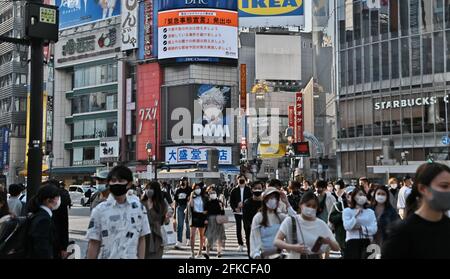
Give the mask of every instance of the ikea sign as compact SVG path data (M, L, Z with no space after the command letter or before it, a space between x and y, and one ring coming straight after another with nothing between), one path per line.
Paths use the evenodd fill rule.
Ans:
M257 17L280 16L302 16L304 13L303 0L239 0L239 17Z

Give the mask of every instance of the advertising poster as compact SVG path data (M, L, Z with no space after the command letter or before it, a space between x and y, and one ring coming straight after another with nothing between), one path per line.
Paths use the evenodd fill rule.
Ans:
M193 164L199 163L200 164L207 164L207 152L212 148L219 149L219 164L224 165L232 165L232 147L223 147L193 146L178 146L176 147L167 147L165 152L166 156L166 160L170 165Z
M78 25L89 23L94 21L103 20L112 17L121 15L121 0L56 0L55 4L59 9L59 13L60 17L59 21L60 25L59 28L62 29L69 28Z
M235 11L212 9L180 9L159 12L158 17L158 59L181 58L217 58L238 59L238 13Z

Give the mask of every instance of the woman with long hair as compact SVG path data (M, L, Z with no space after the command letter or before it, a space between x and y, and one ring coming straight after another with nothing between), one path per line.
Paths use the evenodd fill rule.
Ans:
M205 240L206 213L205 206L207 202L206 192L204 189L204 183L197 183L192 186L192 191L187 209L187 216L188 220L191 230L190 232L191 258L198 258L202 257L202 250L204 246ZM200 242L200 247L196 257L195 254L195 240L197 231L199 232Z
M163 225L168 223L173 213L170 207L164 197L159 182L153 181L146 185L145 192L142 196L141 202L145 206L151 230L151 234L146 236L146 244L145 259L161 259L164 251L163 240L161 229Z
M412 190L406 201L406 218L391 231L384 243L382 251L382 258L406 258L437 259L441 258L450 259L450 220L445 214L450 208L450 168L446 165L438 163L427 163L420 166L416 172L414 183Z
M48 184L47 185L40 187L36 195L31 198L28 209L33 215L30 225L29 232L30 249L29 253L31 258L52 259L58 256L57 253L60 253L57 248L55 243L56 237L56 228L52 219L53 214L52 211L57 210L60 206L61 202L60 191L54 184Z
M344 253L344 257L350 259L367 259L368 255L367 252L367 248L371 243L373 236L377 231L377 222L374 211L368 207L369 206L366 192L362 188L358 188L351 193L350 198L349 207L345 208L343 212L343 224L346 231L346 248Z
M387 236L389 232L390 226L395 222L401 218L396 211L392 206L390 202L390 198L389 191L386 187L381 185L377 185L374 191L374 198L372 201L372 209L374 210L377 220L377 224L378 230L374 237L374 243L381 246L384 240Z
M329 250L338 251L340 250L339 245L336 241L331 230L324 221L317 217L317 210L319 207L319 198L312 192L308 192L303 195L299 205L300 211L298 215L286 218L282 223L276 237L274 244L280 249L285 249L289 252L288 259L321 259L321 254L329 252Z
M280 251L274 244L275 237L279 229L281 224L287 215L277 211L281 196L280 191L273 187L268 187L263 194L262 206L259 212L254 217L252 223L250 237L250 257L254 259L265 258L274 258L279 257Z

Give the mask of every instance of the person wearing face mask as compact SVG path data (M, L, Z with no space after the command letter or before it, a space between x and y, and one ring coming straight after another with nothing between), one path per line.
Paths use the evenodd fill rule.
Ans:
M133 179L133 175L130 169L124 166L115 166L109 173L107 179L108 186L111 193L106 201L101 203L93 209L86 235L88 241L87 259L145 259L146 245L145 237L151 232L146 209L138 197L134 195L128 196L127 192L131 187Z
M187 208L188 201L192 191L189 185L187 177L182 177L179 186L176 190L174 195L175 207L176 208L174 217L177 230L177 242L175 246L176 249L180 249L182 244L183 238L183 232L184 226L186 231L185 233L187 245L190 245L190 229L188 225L186 215L185 217L185 212Z
M343 210L348 207L349 202L351 193L356 189L354 186L349 186L343 189L344 193L339 195L339 199L334 205L331 211L328 222L331 224L334 230L336 240L341 248L341 253L342 257L344 257L346 233L343 223Z
M99 204L103 202L108 198L109 194L109 189L107 186L107 181L106 181L109 171L105 170L99 172L92 177L96 180L96 183L97 191L93 194L91 198L90 207L91 211Z
M327 182L323 180L319 180L315 182L316 190L316 194L319 200L319 206L317 210L318 215L316 216L318 217L325 222L328 222L329 214L330 214L333 207L336 202L336 200L331 193L326 192Z
M344 181L341 178L334 183L334 193L336 194L336 198L339 203L342 199L342 196L346 194L345 186L346 186ZM344 196L344 200L346 199Z
M217 256L218 258L222 257L222 250L224 246L226 238L224 224L218 224L216 217L220 215L225 215L224 204L218 199L218 195L216 190L214 186L209 186L207 191L209 198L206 202L205 207L207 218L207 226L205 234L206 234L207 243L206 254L204 254L205 258L209 259L210 250L215 243L217 243Z
M399 214L402 219L405 219L406 215L406 201L411 192L412 186L412 182L411 177L407 176L406 175L403 179L403 185L399 191L398 196L397 205L397 209Z
M267 259L280 257L281 250L277 249L274 244L275 237L281 224L287 215L279 212L277 210L280 200L281 195L279 190L273 187L268 187L264 192L262 198L263 198L261 210L253 217L250 236L250 257L254 259L267 258Z
M355 189L350 196L349 207L344 209L343 214L343 224L346 231L346 247L344 254L345 259L367 259L367 248L371 243L373 236L378 230L376 217L374 211L368 207L368 202L367 195L363 189Z
M247 253L250 258L250 247L251 227L253 219L262 206L263 183L259 181L256 181L251 184L252 195L253 193L252 198L248 199L244 202L243 211L243 221L246 240Z
M29 212L33 213L33 218L31 219L28 236L29 257L35 259L53 259L58 257L61 252L57 244L57 234L53 219L52 218L53 212L59 208L61 204L60 190L54 184L48 184L39 188L35 196L33 196L29 202Z
M339 245L336 241L331 230L325 222L316 217L319 204L319 201L312 191L304 194L299 204L300 214L286 218L282 223L276 236L274 244L280 249L285 249L289 252L288 259L320 259L322 253L327 253L330 249L334 251L339 251ZM313 251L316 245L317 250Z
M389 198L390 198L388 189L384 186L380 185L376 185L374 192L374 198L371 203L377 219L377 224L378 230L374 237L374 243L381 247L382 243L387 236L391 225L395 222L400 219L399 215L396 211L391 205Z
M450 208L450 169L447 165L436 163L428 163L420 166L416 172L412 191L406 202L406 218L392 229L384 243L382 249L382 258L391 259L450 259L450 220L445 214Z
M172 216L173 212L163 195L159 182L154 181L145 186L145 192L142 196L141 201L147 212L147 216L151 231L151 234L146 235L146 240L145 259L161 259L164 251L162 231L161 232L162 225L167 224Z
M298 212L298 209L299 203L303 194L300 190L301 186L301 183L297 181L291 181L289 187L289 193L287 196L289 203L292 207L294 211Z
M191 229L190 234L191 258L200 258L202 255L202 250L204 246L205 238L206 212L205 207L207 200L206 192L204 190L204 185L202 181L201 183L197 183L192 186L192 192L189 201L187 211L187 217L190 228ZM195 240L197 231L199 232L200 244L198 253L195 256Z
M389 179L388 183L389 199L392 206L396 211L397 209L397 204L400 187L397 179L393 177Z
M236 223L236 234L238 242L238 251L243 253L243 247L244 243L242 237L242 214L244 201L252 197L252 192L250 188L246 184L246 176L242 175L237 176L238 184L235 188L233 188L230 194L230 205L234 214L235 219Z

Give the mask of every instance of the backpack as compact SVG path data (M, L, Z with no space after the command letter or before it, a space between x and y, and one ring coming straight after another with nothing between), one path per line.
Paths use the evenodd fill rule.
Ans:
M13 218L3 224L2 228L0 232L0 259L19 259L28 258L29 254L29 238L28 234L33 215L28 215L30 216L25 216Z

